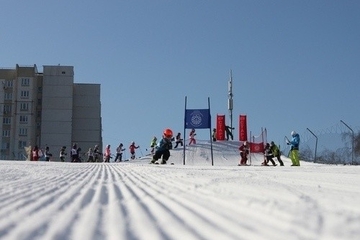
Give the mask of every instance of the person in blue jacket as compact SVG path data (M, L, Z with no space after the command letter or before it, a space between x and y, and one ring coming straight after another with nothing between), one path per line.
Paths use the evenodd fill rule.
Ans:
M162 164L166 164L166 161L169 159L170 155L170 149L172 149L172 143L173 133L171 129L165 129L163 133L163 137L162 138L158 144L158 148L156 150L154 156L153 154L153 158L150 163L154 164L162 157L161 165Z
M299 134L294 131L292 131L291 134L292 138L291 141L287 141L287 144L290 145L291 145L290 156L291 162L292 160L292 165L290 166L300 166L299 155L299 150L300 138Z

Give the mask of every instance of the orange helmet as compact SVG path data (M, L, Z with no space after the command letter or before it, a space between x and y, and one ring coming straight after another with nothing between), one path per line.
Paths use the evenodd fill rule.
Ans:
M172 130L167 128L167 129L164 130L163 134L165 138L172 138L173 137L173 133Z

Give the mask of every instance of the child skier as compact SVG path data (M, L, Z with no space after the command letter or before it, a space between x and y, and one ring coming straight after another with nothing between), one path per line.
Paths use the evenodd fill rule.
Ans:
M274 155L274 158L275 156L280 164L280 166L284 166L283 160L282 162L280 155L281 157L281 153L277 145L274 145L276 144L272 141L271 140L270 147Z
M133 141L132 141L130 146L129 146L131 159L135 159L135 149L138 149L139 147L140 146L135 146L135 142Z
M150 145L151 151L151 155L154 155L155 149L157 146L157 139L155 135L151 141Z
M248 159L247 157L249 153L249 148L247 142L245 141L239 148L241 158L240 160L240 164L239 162L238 166L245 165L247 164L247 159Z
M120 143L116 150L117 154L116 153L116 157L114 161L117 162L117 161L121 162L122 161L122 157L123 151L125 151L124 147L123 149L123 145L124 144Z
M94 155L93 150L94 149L90 148L89 149L86 153L87 157L88 155L87 162L94 162Z
M110 162L111 154L110 145L107 145L104 152L104 162Z
M268 166L269 161L271 161L272 165L275 166L276 166L276 165L273 159L274 156L269 143L266 143L265 149L264 152L264 162L261 164L264 166Z
M182 146L183 146L183 139L181 137L181 133L180 132L176 135L175 139L175 143L176 143L174 147L175 148L177 148L179 144Z
M169 148L170 150L172 145L171 141L173 136L173 133L171 129L165 129L163 133L163 138L160 140L159 145L150 163L155 164L158 159L162 158L161 164L166 164L166 162L169 158L170 157L170 153Z
M189 139L190 139L189 144L190 146L193 142L193 144L197 144L196 143L195 135L196 137L195 129L192 129L189 135Z
M65 158L67 154L65 151L66 151L66 146L63 146L60 151L59 155L60 159L61 162L65 162Z

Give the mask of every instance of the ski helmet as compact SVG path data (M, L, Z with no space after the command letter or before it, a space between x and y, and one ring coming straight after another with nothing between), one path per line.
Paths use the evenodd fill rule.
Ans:
M168 138L172 138L173 137L173 133L171 129L167 128L168 129L165 129L163 133L164 137Z
M293 136L297 133L294 131L293 131L291 132L291 136Z

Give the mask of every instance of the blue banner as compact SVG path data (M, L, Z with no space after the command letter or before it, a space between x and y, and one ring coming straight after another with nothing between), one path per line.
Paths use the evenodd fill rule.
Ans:
M210 109L186 109L185 112L185 128L188 129L193 129L191 128L198 129L211 128L211 122Z

